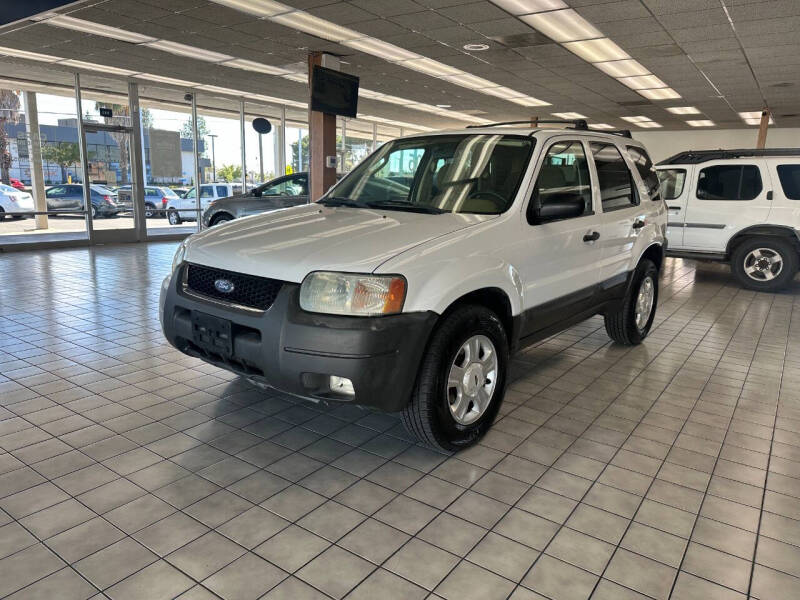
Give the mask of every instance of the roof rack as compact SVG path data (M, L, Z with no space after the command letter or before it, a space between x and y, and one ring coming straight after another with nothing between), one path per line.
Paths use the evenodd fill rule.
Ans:
M730 159L746 157L792 156L800 156L800 148L774 148L772 149L727 149L705 150L691 150L678 153L658 163L659 165L682 164L697 164L713 160Z
M583 119L567 120L533 119L525 120L489 123L480 125L470 125L466 128L480 128L497 127L511 125L526 125L534 127L538 126L540 124L565 124L572 125L572 128L578 130L588 130L588 126L587 121Z
M621 130L598 130L589 128L589 130L596 133L600 133L609 134L632 139L632 135L630 130L625 129Z

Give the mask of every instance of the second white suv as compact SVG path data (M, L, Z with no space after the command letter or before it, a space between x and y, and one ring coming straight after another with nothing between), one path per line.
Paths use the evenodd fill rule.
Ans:
M318 202L226 223L189 237L179 248L161 291L160 316L165 336L177 349L292 395L314 400L354 403L402 413L405 426L422 441L449 451L473 445L491 426L503 399L511 353L599 313L604 315L608 336L623 344L639 344L651 329L658 297L658 277L664 254L666 207L660 198L658 177L642 145L628 137L592 132L579 122L575 129L479 128L407 137L388 142L362 161Z
M712 150L683 152L661 162L657 167L662 183L662 194L669 208L668 236L670 256L714 261L729 262L738 281L747 288L762 291L774 291L784 288L794 280L800 261L800 149L745 150Z
M198 213L196 187L192 187L182 196L170 197L166 205L166 215L170 224L178 225L187 220L198 220ZM241 185L222 182L200 184L200 216L213 201L232 196L241 192Z

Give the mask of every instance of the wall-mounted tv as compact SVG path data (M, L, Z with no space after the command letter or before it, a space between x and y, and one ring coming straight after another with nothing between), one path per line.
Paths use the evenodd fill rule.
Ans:
M311 109L315 111L352 118L356 117L357 113L359 78L355 76L315 65L312 72L311 93Z

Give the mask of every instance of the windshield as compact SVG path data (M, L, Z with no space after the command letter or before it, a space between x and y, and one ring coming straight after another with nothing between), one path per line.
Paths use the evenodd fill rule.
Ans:
M161 188L162 193L166 196L171 197L177 197L177 194L170 188Z
M319 201L323 204L439 213L446 212L488 214L500 214L511 206L528 162L534 142L532 138L512 135L464 134L428 136L397 140L386 144L366 159L348 176L327 195Z

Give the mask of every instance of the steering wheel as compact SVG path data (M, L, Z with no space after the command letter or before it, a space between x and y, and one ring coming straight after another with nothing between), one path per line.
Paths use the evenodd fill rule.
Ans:
M476 199L482 196L487 196L493 201L494 201L498 209L502 210L507 205L507 199L498 193L488 190L479 191L472 192L467 198L467 200Z

